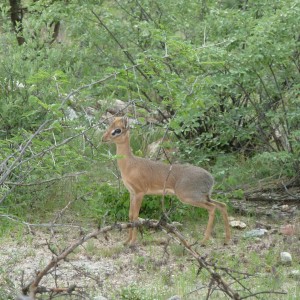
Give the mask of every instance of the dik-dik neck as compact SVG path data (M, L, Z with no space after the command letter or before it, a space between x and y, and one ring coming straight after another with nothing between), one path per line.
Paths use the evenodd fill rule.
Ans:
M119 156L118 160L118 164L120 168L124 167L124 166L128 160L132 159L134 157L132 153L130 145L130 140L128 132L121 143L116 143L116 152L117 156Z

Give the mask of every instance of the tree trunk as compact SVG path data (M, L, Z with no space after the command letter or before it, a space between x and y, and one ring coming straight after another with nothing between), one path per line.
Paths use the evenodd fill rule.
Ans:
M23 28L22 24L23 16L23 10L21 6L21 0L10 0L11 12L10 11L11 16L11 20L13 25L14 30L16 33L16 37L19 45L22 45L25 41L24 37L22 35Z

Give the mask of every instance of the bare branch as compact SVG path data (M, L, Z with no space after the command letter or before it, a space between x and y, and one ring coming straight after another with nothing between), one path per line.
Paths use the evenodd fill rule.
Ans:
M81 171L83 172L78 172L74 173L66 174L60 177L52 178L47 180L35 182L30 183L12 182L8 181L3 183L9 186L11 185L14 186L21 186L28 187L38 185L53 183L53 182L62 180L63 179L73 177L77 177L84 174L87 174L87 171Z
M271 294L286 295L287 293L288 292L283 292L277 291L279 292L273 291L263 291L261 292L253 293L246 296L240 298L241 300L243 299L247 299L253 297L255 297L259 295L266 294Z
M82 227L83 226L67 224L51 223L40 223L34 224L36 223L30 223L23 221L12 215L4 214L0 214L0 218L5 218L14 222L30 227L50 227L48 228L55 227L66 227L79 228L81 229Z
M99 23L109 34L121 49L124 53L128 59L132 64L136 66L136 68L143 77L147 80L149 79L148 77L136 64L133 57L132 56L125 48L111 31L104 23L98 15L93 11L92 12L92 13L97 19Z
M115 224L98 229L82 237L78 240L73 243L57 256L52 258L50 262L46 266L46 267L37 274L33 281L23 288L23 294L27 296L28 292L31 299L35 299L35 296L37 292L39 284L44 276L45 276L55 267L56 267L59 262L63 260L78 247L90 239L96 237L101 234L104 234L116 228L120 230L124 230L124 229L146 225L150 227L156 227L158 223L157 221L144 220L139 222L129 223Z
M112 78L115 78L123 72L129 70L136 68L142 64L135 64L133 65L125 68L118 72L113 73L108 75L105 77L82 86L74 90L67 95L63 100L62 105L67 101L74 95L78 93L82 90L91 88L96 85L101 84L108 80Z
M20 147L20 152L18 156L7 170L4 172L3 173L0 178L0 185L2 184L15 168L24 156L25 152L32 142L33 139L42 132L44 128L44 127L51 121L47 120L42 124L41 124L37 131L29 138L25 144L25 145Z

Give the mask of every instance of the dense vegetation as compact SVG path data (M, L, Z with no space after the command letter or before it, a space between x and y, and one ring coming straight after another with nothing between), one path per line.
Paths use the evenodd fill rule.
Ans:
M117 98L129 103L129 116L138 120L133 131L133 145L135 153L145 155L146 144L163 136L166 131L172 147L179 147L181 160L210 168L223 189L242 189L243 183L255 183L254 179L273 178L293 178L295 183L299 182L300 122L300 47L300 3L296 0L236 0L118 1L75 0L65 1L46 0L32 1L19 0L0 3L0 213L1 230L10 224L8 215L36 223L39 215L44 219L67 205L75 213L80 212L82 218L99 222L108 217L122 219L127 218L128 196L120 186L111 148L101 143L102 116ZM147 215L156 214L160 203L148 202Z

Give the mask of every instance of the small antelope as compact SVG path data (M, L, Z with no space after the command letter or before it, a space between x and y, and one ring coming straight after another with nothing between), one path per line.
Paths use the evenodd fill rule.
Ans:
M128 118L124 117L116 117L111 124L102 137L102 141L107 142L112 142L116 144L116 152L119 157L118 164L124 184L130 193L130 205L129 218L131 222L138 221L139 213L144 195L170 194L174 194L184 203L207 209L209 214L209 219L202 244L205 244L211 236L216 208L219 209L222 214L225 226L225 245L229 242L231 237L226 204L211 199L211 193L214 182L212 175L207 171L199 167L188 165L174 164L172 166L159 162L137 157L133 155L130 147L129 124ZM132 245L136 242L137 234L137 228L129 229L129 236L125 243Z

